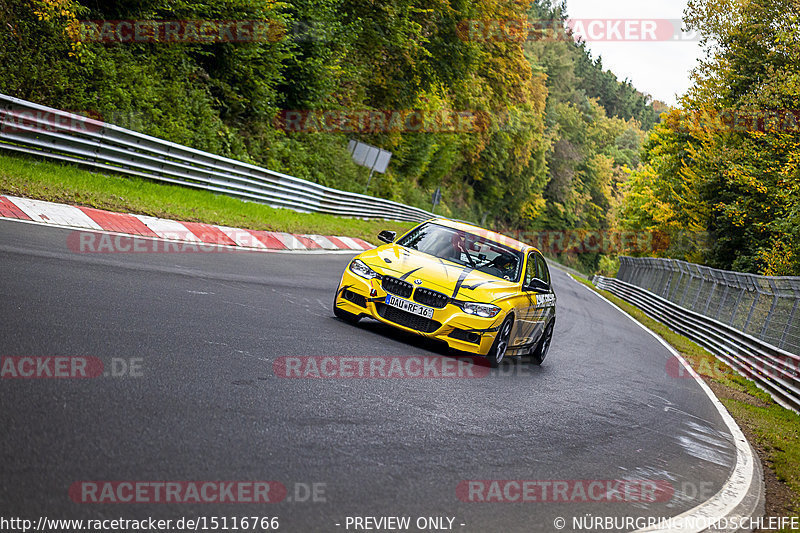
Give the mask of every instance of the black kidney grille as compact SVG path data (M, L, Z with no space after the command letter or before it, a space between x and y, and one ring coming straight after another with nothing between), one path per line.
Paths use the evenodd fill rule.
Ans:
M450 300L448 296L442 293L424 288L417 288L414 294L414 301L427 306L435 308L444 308Z
M404 298L409 298L411 295L414 287L408 282L389 276L384 276L382 280L382 286L384 290L388 292Z

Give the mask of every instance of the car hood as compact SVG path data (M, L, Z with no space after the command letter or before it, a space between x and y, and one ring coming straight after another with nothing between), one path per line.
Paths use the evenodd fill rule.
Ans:
M363 253L358 257L377 272L403 279L420 287L424 287L441 292L450 297L465 301L490 302L518 293L520 289L519 283L510 282L464 266L417 251L390 244Z

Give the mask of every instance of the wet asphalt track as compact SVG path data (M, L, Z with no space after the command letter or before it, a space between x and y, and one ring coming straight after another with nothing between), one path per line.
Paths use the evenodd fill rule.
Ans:
M731 471L735 455L731 437L711 402L693 380L672 377L666 369L670 354L646 332L558 270L552 269L558 300L558 320L552 349L542 368L511 364L481 379L284 379L273 374L272 362L280 356L448 356L443 349L368 320L354 327L332 317L331 300L341 272L352 256L248 253L78 255L66 249L66 230L0 220L0 344L3 356L90 355L105 361L134 358L141 367L141 377L104 377L82 380L0 380L0 479L0 515L33 518L168 518L204 516L279 516L281 531L345 531L346 516L412 516L451 516L455 531L552 531L557 516L670 516L689 509L717 491ZM289 488L289 499L273 504L76 504L68 496L69 485L81 480L275 480ZM557 480L645 479L669 483L677 492L665 502L473 503L459 501L456 488L462 480ZM296 484L324 483L324 502L291 502Z

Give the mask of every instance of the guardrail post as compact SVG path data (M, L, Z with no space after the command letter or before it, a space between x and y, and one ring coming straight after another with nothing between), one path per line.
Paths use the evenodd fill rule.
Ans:
M701 277L700 280L700 286L699 286L691 306L690 309L695 309L699 300L699 297L702 292L705 283L705 279Z
M719 319L720 315L728 296L730 290L730 286L726 279L725 288L715 315L715 319Z
M696 266L700 279L700 286L699 286L693 302L691 308L692 309L696 309L698 301L706 282L706 278L705 274L698 265Z
M703 313L708 316L709 307L712 300L717 287L717 283L716 280L712 280L712 286Z
M665 272L660 262L656 262L654 265L654 279L653 292L659 294L662 292L665 281Z
M731 317L728 323L729 325L733 325L738 309L740 303L743 295L746 289L740 285L737 279L737 284L739 284L737 297L733 310Z
M644 287L648 289L648 290L652 290L655 284L655 270L649 260L648 265L646 281Z
M742 329L742 331L747 332L747 329L751 321L754 311L756 307L761 294L759 290L756 290L756 296L754 300L748 313L748 316Z
M623 279L621 278L625 275L625 271L627 267L627 258L623 257L620 257L620 267L615 277L618 279Z
M774 293L773 301L759 336L762 340L765 338L768 328L775 310L778 304L779 298L780 298L778 293L772 282L770 282L771 287Z
M674 272L670 267L669 269L665 268L666 283L662 289L661 294L662 297L668 298L671 287Z
M779 344L779 348L784 349L788 332L793 322L796 311L798 307L798 303L799 299L795 298L793 306L786 324L783 331Z
M672 274L671 270L669 269L668 264L664 261L662 259L660 263L662 270L661 284L659 293L662 297L668 289L668 288Z
M680 274L676 284L672 295L668 299L672 301L677 303L677 293L678 291L684 275L683 269L682 269L679 264L678 267Z
M627 280L628 282L633 284L637 284L639 268L638 260L635 257L632 261L632 267L629 280Z
M690 268L689 271L689 275L690 277L687 283L686 289L685 289L681 299L679 303L679 305L684 306L684 303L688 295L692 285L692 283L695 278L695 276L693 272L692 273Z

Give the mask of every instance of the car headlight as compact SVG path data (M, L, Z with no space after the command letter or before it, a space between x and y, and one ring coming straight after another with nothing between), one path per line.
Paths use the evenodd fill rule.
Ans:
M497 315L502 310L495 305L479 303L465 302L460 306L464 312L481 317L487 318L491 318Z
M363 278L368 279L381 278L381 275L376 272L359 259L355 259L349 266L350 271L359 276Z

